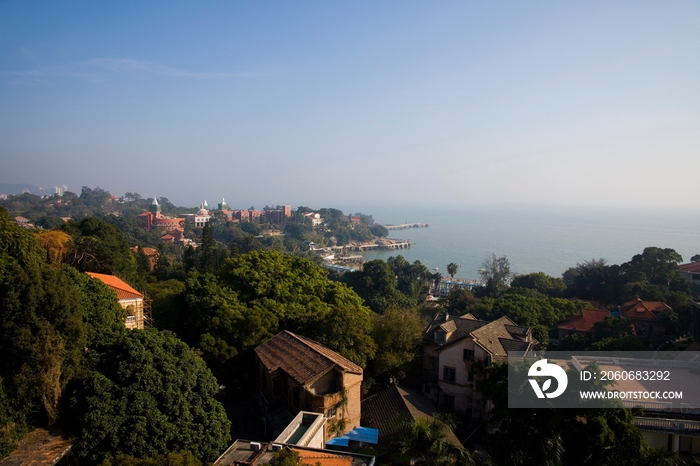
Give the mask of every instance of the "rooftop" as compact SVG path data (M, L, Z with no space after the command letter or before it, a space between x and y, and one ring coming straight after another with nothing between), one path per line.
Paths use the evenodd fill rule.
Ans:
M700 262L690 262L692 263L681 264L679 267L680 270L684 272L696 273L700 273Z
M73 439L61 430L50 430L39 428L29 433L20 441L17 449L6 458L0 462L1 466L37 466L42 465L51 466L57 463L72 447Z
M511 351L527 351L537 341L532 338L530 328L516 325L512 320L504 316L492 322L477 320L470 314L455 318L455 317L443 314L438 314L424 332L424 338L433 343L437 342L434 336L435 331L441 330L446 333L445 341L439 344L439 351L465 338L470 337L481 347L493 356L504 357Z
M109 287L115 290L119 300L126 299L143 299L143 295L116 276L92 272L85 272L91 277L99 280L106 284Z
M273 372L280 369L303 386L335 367L342 371L357 374L363 374L362 368L339 354L312 340L288 331L283 331L264 343L255 348L255 353L269 372Z
M432 403L425 396L418 392L405 389L392 384L391 386L362 401L362 425L380 430L377 448L378 455L382 455L388 452L393 444L399 437L398 421L402 418L409 417L415 420L420 419L429 419L438 412ZM461 443L451 429L447 434L447 440L452 444L462 448Z
M642 319L656 319L656 314L669 310L673 310L669 306L662 302L648 301L644 301L639 298L637 298L623 304L620 308L621 313L624 317Z
M606 317L610 317L610 312L605 310L584 309L581 315L573 316L566 321L558 326L559 329L571 330L585 332L589 332L593 330L594 324L601 321Z

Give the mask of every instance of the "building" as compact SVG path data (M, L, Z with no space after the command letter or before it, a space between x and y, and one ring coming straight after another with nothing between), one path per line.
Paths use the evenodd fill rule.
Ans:
M154 248L146 247L140 248L139 246L135 246L130 249L134 252L138 254L140 250L145 256L148 262L149 270L152 271L154 270L157 264L158 256L158 250Z
M690 262L692 263L682 264L679 267L679 275L683 278L690 282L695 286L700 287L700 262Z
M154 230L164 230L169 232L179 230L184 230L184 219L162 216L161 207L155 198L149 207L149 211L138 215L137 220L140 227L149 231Z
M328 421L324 427L324 443L355 428L360 426L361 397L363 374L362 368L335 352L314 341L287 331L284 331L254 349L258 370L258 385L268 405L282 403L287 410L293 414L305 411L323 414Z
M665 311L672 311L672 308L662 302L644 301L639 298L623 303L620 307L620 316L629 319L634 327L635 333L640 339L647 340L663 338L666 334L666 330L657 317Z
M610 311L604 310L584 309L581 315L573 316L563 323L557 326L559 341L566 336L576 333L588 334L593 332L593 329L596 323L604 320L605 318L610 316Z
M185 215L185 219L190 223L193 223L196 228L203 228L210 221L211 217L205 200L196 214L189 214Z
M518 326L506 316L502 317L492 322L478 320L469 314L459 317L454 317L447 314L438 314L424 331L423 342L423 392L443 410L463 412L475 419L484 418L488 415L490 407L476 387L476 382L480 379L483 368L495 362L505 362L510 352L530 352L536 349L538 342L532 335L531 328Z
M279 225L284 224L291 216L291 206L287 205L279 206L275 209L270 209L266 208L264 212L266 217L271 223Z
M324 220L320 215L320 214L313 212L308 212L303 214L302 214L304 218L311 220L312 226L315 226L323 224Z
M125 326L129 329L143 329L145 326L147 310L145 310L144 299L143 295L116 276L91 272L86 273L91 277L101 281L116 292L119 304L123 308L127 311L128 315L125 322Z

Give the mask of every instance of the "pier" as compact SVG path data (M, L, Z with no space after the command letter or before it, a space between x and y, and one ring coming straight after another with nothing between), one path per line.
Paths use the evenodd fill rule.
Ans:
M396 230L414 228L428 228L430 224L426 223L404 223L406 224L390 225L384 225L384 227L388 230Z
M346 249L352 251L386 250L393 250L410 248L410 240L400 240L387 239L383 240L379 240L373 243L351 243L345 246Z

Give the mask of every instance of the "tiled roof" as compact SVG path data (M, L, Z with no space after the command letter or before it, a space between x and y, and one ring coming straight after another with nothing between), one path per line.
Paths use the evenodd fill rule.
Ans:
M0 461L1 466L50 466L56 464L71 449L74 439L65 432L56 429L48 430L42 428L38 428L29 433L20 441L16 450L3 460Z
M517 352L524 352L528 350L530 346L530 343L523 341L515 340L508 338L499 338L499 342L504 349L506 353Z
M443 346L454 343L468 336L474 330L489 323L485 321L475 320L470 314L457 318L443 314L438 314L428 326L424 333L424 339L435 343L434 336L435 330L440 329L445 330L443 326L448 322L454 322L455 329L447 338Z
M358 374L363 374L362 368L339 354L312 340L287 331L283 331L259 346L255 348L255 352L268 371L273 372L280 369L303 386L314 380L320 375L337 366L343 371Z
M684 272L696 273L700 273L700 262L690 262L692 263L682 264L679 267L680 270Z
M621 314L626 317L640 319L656 319L656 313L660 313L667 310L672 310L669 306L662 302L644 301L637 297L635 300L628 301L621 306Z
M475 342L493 356L507 356L507 351L502 344L502 339L513 340L513 336L505 326L515 326L514 322L506 316L504 316L472 332L471 335Z
M530 331L529 327L525 327L514 325L506 325L505 327L511 335L526 336Z
M117 296L119 300L126 299L142 299L144 296L116 276L91 272L87 272L88 275L93 278L98 279L116 291Z
M395 385L391 386L362 401L361 408L361 422L363 426L379 429L379 440L376 448L379 456L389 452L393 443L399 439L398 421L402 418L409 416L414 419L430 418L438 411L427 398L419 392L406 390ZM447 440L454 445L461 447L461 443L451 430L447 434Z
M594 324L601 321L606 317L610 317L610 312L605 310L584 309L581 315L573 316L565 322L556 327L560 329L572 330L584 332L589 332L593 330Z
M326 451L310 451L305 449L301 449L297 447L290 447L290 450L295 451L299 454L299 459L301 460L301 464L305 464L314 465L319 463L323 466L350 466L353 460L352 456L339 454L341 452L333 453Z

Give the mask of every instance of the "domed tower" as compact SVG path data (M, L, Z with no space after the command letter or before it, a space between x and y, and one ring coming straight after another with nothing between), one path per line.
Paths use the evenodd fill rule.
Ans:
M206 211L210 210L210 209L209 205L208 205L206 200L205 199L202 205L202 208L208 210Z
M161 212L161 207L160 205L154 197L152 204L149 207L149 212L156 214L160 214Z
M223 211L226 210L230 210L229 207L224 198L223 197L221 203L219 203L218 208L219 206L219 210Z

